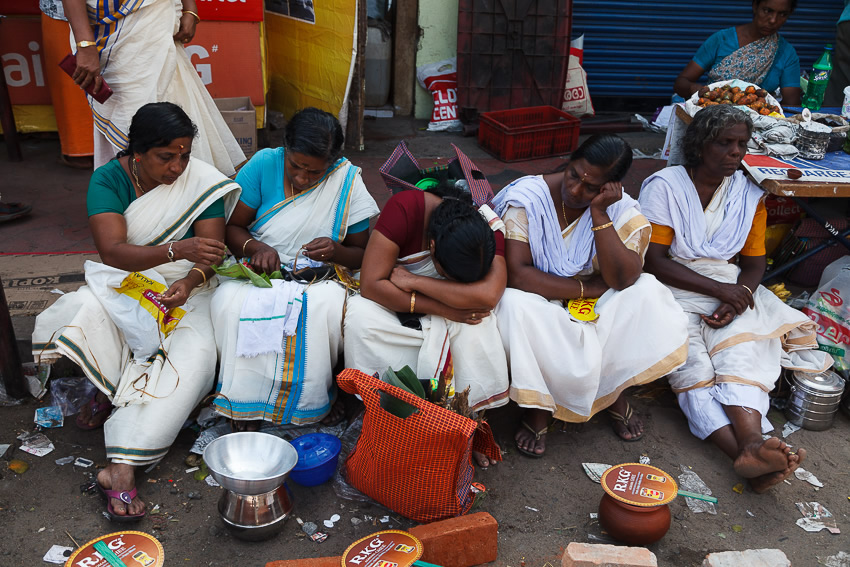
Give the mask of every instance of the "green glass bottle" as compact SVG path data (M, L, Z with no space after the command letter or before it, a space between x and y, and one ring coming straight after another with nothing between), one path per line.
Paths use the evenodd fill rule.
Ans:
M825 50L815 63L812 70L809 75L808 85L802 101L802 106L816 112L821 108L825 92L830 76L832 69L832 63L831 63L833 48L831 44L827 44Z

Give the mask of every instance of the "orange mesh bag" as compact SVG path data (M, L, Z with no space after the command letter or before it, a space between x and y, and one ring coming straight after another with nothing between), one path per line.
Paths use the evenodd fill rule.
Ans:
M347 369L338 375L338 385L347 392L360 395L366 407L360 438L345 463L348 482L354 487L381 504L414 521L426 523L464 514L472 507L474 494L470 490L473 473L471 453L474 448L496 462L502 459L488 424L475 422L357 370ZM380 407L382 392L415 407L417 411L403 420Z

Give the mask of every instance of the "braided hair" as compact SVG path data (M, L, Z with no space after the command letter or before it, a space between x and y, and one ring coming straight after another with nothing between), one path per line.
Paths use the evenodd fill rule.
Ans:
M488 223L478 211L469 193L456 188L446 181L428 191L441 197L442 201L432 213L427 226L427 238L434 241L434 258L450 279L465 283L475 282L484 278L489 271L495 254L496 245L494 235Z

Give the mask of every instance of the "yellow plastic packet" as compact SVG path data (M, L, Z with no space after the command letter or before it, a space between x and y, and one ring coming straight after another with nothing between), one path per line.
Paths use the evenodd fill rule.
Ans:
M168 336L177 325L182 317L186 312L181 308L177 308L170 311L159 301L158 296L166 291L167 287L161 283L149 278L138 272L132 272L124 279L119 287L113 289L120 294L123 294L138 302L140 306L157 320L162 336Z
M590 322L595 321L599 317L595 310L595 305L599 298L584 298L582 299L570 299L567 304L568 311L576 320Z

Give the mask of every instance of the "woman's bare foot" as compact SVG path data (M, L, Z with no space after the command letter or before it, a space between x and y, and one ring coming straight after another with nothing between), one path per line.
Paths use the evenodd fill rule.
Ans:
M98 484L105 490L109 490L121 492L128 492L135 488L134 467L126 464L112 463L98 473L97 478ZM144 513L145 509L145 502L137 496L128 504L119 499L115 498L109 499L114 514L118 516L125 516L129 515L134 516Z
M525 411L521 420L520 425L515 434L515 441L517 449L522 453L528 456L535 457L542 457L546 448L545 440L548 430L551 413L545 410L533 408L530 408Z
M755 441L744 446L735 460L733 466L737 474L748 479L754 479L779 472L785 473L790 466L789 455L790 450L785 443L774 436L766 440Z
M486 455L477 451L472 451L472 456L475 463L479 468L485 469L492 465L496 465L497 462L489 459Z

